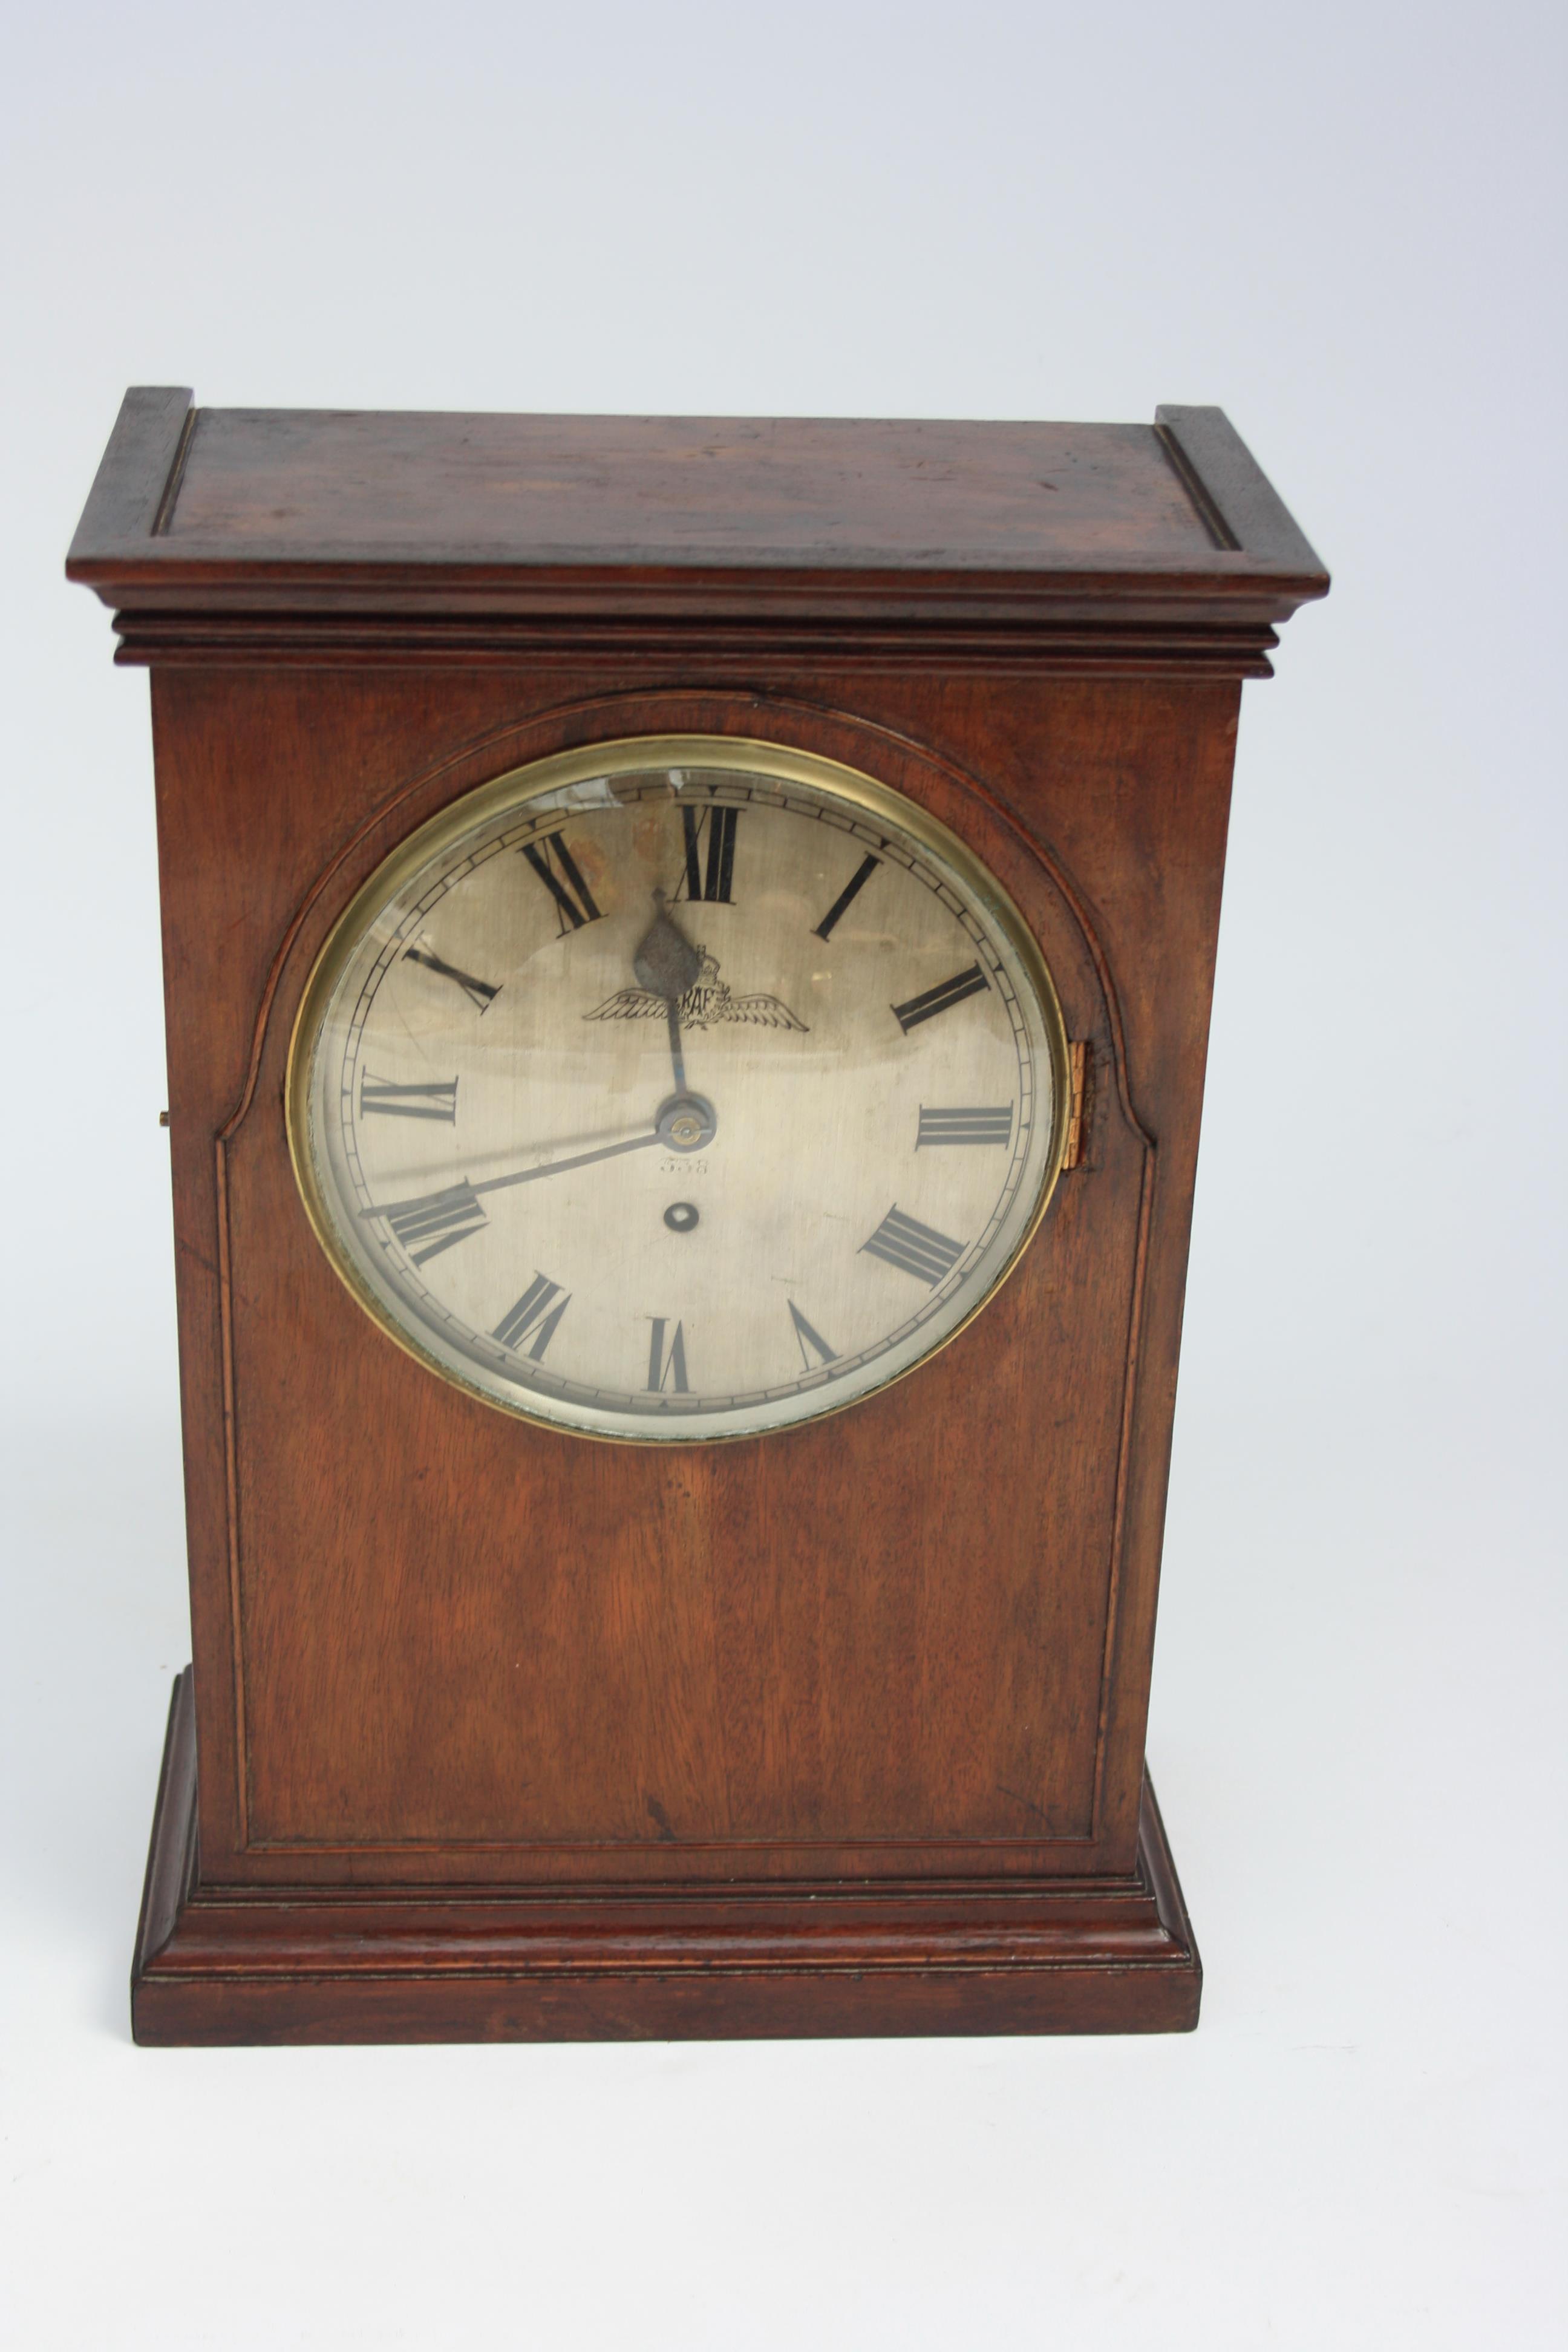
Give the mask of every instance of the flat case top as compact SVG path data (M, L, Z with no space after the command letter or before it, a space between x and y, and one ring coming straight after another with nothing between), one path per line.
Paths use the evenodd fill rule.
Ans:
M142 388L128 394L67 566L112 604L244 607L246 603L367 606L392 593L405 612L427 597L431 611L481 590L492 610L510 586L521 611L585 584L729 583L731 598L794 583L797 609L840 607L878 582L889 614L940 593L955 609L1015 587L1050 604L1073 583L1110 599L1120 580L1187 597L1241 593L1275 618L1328 585L1321 565L1219 409L1161 409L1153 425L476 415L315 410L193 409L183 389Z
M1144 553L1203 559L1215 539L1157 436L1149 426L612 417L343 414L217 409L199 412L165 530L172 543L221 545L258 554L478 552L510 562L824 565L1028 569Z

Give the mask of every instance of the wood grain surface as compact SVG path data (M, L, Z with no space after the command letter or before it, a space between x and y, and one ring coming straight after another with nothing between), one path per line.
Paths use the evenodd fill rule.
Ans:
M200 413L132 394L71 561L112 602L130 656L152 661L195 1673L176 1708L137 1966L137 2032L146 2039L426 2038L437 2034L1138 2030L1196 2018L1197 1964L1143 1773L1143 1733L1239 682L1321 570L1218 411L1167 410L1154 427L790 425ZM432 1376L367 1320L315 1243L289 1166L281 1098L292 1022L315 956L353 892L407 833L477 785L534 757L608 738L680 731L761 738L859 768L937 815L998 876L1039 940L1091 1076L1079 1155L1015 1275L967 1331L909 1379L835 1418L764 1438L679 1451L592 1444L505 1415Z
M1161 425L919 421L524 417L299 411L189 410L187 393L142 388L130 394L69 555L67 572L123 614L129 646L153 658L169 614L354 614L359 625L460 616L793 620L1060 624L1087 619L1174 628L1265 627L1328 587L1322 568L1219 410L1180 409ZM162 463L160 488L149 506L144 484ZM1200 461L1220 478L1214 493L1203 485Z
M1145 1781L1137 1865L1124 1879L1075 1880L1046 1890L965 1886L869 1895L850 1885L788 1895L766 1887L606 1889L571 1899L489 1890L289 1890L246 1895L202 1885L196 1865L195 1719L188 1669L174 1692L132 1981L133 2035L143 2045L641 2039L1189 2031L1197 2021L1202 1973L1152 1788Z

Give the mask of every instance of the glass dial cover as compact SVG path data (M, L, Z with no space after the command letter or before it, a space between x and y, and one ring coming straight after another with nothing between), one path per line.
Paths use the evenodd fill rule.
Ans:
M1061 1163L1068 1052L1054 986L1021 915L971 851L916 804L854 770L780 747L724 738L660 738L604 744L532 763L470 793L411 836L370 879L339 921L310 980L294 1034L288 1093L291 1148L306 1207L334 1266L381 1327L430 1367L496 1405L598 1438L691 1442L771 1432L840 1408L911 1370L971 1318L1010 1269L1042 1214Z

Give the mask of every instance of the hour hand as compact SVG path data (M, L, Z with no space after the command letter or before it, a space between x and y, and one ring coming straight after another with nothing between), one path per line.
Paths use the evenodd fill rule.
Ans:
M702 956L685 938L668 915L663 890L653 893L658 909L654 922L634 953L634 974L643 990L664 999L675 1084L678 1092L684 1093L687 1083L680 1032L679 1002L698 979L702 968Z
M702 956L685 938L665 910L665 895L661 889L653 893L658 910L654 922L637 949L633 960L634 974L642 988L668 1001L679 1001L695 982L701 971Z

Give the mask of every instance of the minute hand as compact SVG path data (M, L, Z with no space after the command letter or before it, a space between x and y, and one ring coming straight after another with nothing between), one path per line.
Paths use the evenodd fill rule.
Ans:
M542 1179L649 1147L662 1140L659 1129L654 1129L627 1139L502 1176L468 1184L468 1189L475 1196ZM425 1205L428 1196L418 1196L410 1200L381 1203L358 1213L362 1218L384 1217Z

